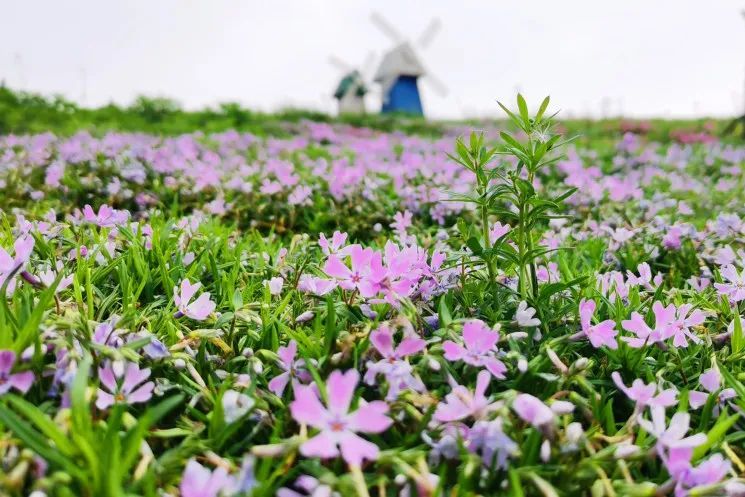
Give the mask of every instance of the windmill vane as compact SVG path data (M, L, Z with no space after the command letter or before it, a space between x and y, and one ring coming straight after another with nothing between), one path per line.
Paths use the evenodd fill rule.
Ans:
M419 80L424 82L437 94L444 97L447 93L447 87L428 70L417 52L417 48L425 48L430 45L442 27L441 21L437 18L433 18L417 39L415 45L401 35L399 31L378 12L373 12L370 17L373 24L393 43L393 47L387 50L382 57L372 78L367 78L367 68L372 65L373 57L369 53L361 70L333 55L329 57L330 64L343 72L334 92L334 97L337 101L339 114L358 114L366 112L364 98L369 91L368 80L378 83L381 91L381 113L403 113L416 116L424 116L424 111L420 93Z

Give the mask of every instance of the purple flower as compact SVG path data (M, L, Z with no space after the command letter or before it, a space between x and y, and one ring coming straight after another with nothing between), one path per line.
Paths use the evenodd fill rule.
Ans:
M274 277L269 280L265 281L265 282L269 289L270 295L275 296L280 295L284 284L284 279L280 277Z
M26 371L12 374L11 372L16 361L16 354L11 350L0 350L0 396L8 392L12 388L24 394L30 389L34 381L34 374L30 371Z
M599 348L604 345L614 350L619 347L615 336L619 333L615 329L615 322L612 320L606 320L596 325L592 325L592 320L596 307L596 302L593 300L588 300L582 299L579 304L579 310L581 326L581 330L580 334L586 336L594 348Z
M731 264L727 264L720 269L720 272L725 281L724 283L714 283L714 285L720 294L724 295L729 297L730 302L735 303L745 300L745 269L739 272L737 270L735 266Z
M173 292L174 298L174 302L178 309L175 317L180 317L184 315L192 319L199 321L206 319L215 309L216 304L210 300L210 292L202 293L195 301L191 302L193 297L201 286L200 281L192 285L188 279L184 279L181 283L180 288L176 286Z
M610 374L616 386L625 393L628 398L636 403L637 411L647 406L657 406L668 407L676 404L678 391L673 388L659 391L659 386L654 383L646 384L640 379L635 379L630 387L626 387L619 373L616 371Z
M537 428L544 427L554 422L555 418L555 414L553 410L539 399L534 396L529 394L521 393L515 399L512 404L512 407L521 419Z
M712 485L723 480L729 471L732 464L720 454L712 454L710 457L694 468L689 468L682 476L679 481L689 488L696 487L703 485Z
M637 420L641 428L657 439L657 447L658 453L662 456L665 454L665 450L676 449L692 449L702 444L706 441L706 434L700 433L687 437L685 435L689 428L690 422L690 414L683 412L676 412L671 419L669 425L666 424L665 408L661 406L654 406L650 408L652 420L647 420L640 415L638 416Z
M101 410L106 409L116 403L133 404L146 402L151 398L155 383L149 381L143 384L150 376L150 369L140 369L137 364L117 361L99 369L99 379L103 388L98 388L96 406Z
M689 401L692 408L697 409L705 404L711 394L718 392L722 385L721 375L717 368L711 368L700 375L699 382L706 392L694 391L689 391ZM726 388L719 393L718 400L720 404L732 398L736 397L736 393L734 389L730 388Z
M370 341L383 358L377 362L369 361L366 366L367 371L363 380L369 385L375 384L375 377L379 374L384 375L388 384L387 400L391 401L396 399L400 392L408 389L422 393L426 389L420 378L414 374L412 366L407 362L405 358L421 351L426 347L426 343L423 339L413 336L404 337L397 347L393 348L393 330L385 323L370 334Z
M485 466L507 469L507 461L509 457L518 453L518 445L508 436L504 432L502 427L503 423L501 417L491 421L477 421L469 431L466 438L468 442L468 446L469 450L476 452L480 451L482 460Z
M99 324L94 330L92 338L93 343L104 346L110 346L108 347L118 348L122 346L123 341L120 335L120 331L115 328L115 320L110 320Z
M295 481L293 485L296 489L301 490L303 493L298 492L294 490L284 487L277 490L277 497L330 497L334 495L330 486L321 483L317 478L306 475L300 475Z
M284 372L278 375L271 380L268 385L269 390L276 395L281 397L290 379L296 378L305 383L310 381L311 377L305 367L305 361L301 359L296 360L297 350L297 341L291 340L286 347L279 347L277 354L279 358L278 365Z
M380 451L376 445L360 437L356 432L369 433L382 433L393 423L387 415L389 409L386 403L379 401L364 403L355 411L350 412L350 404L359 380L359 373L355 370L350 370L345 373L337 370L331 373L326 383L328 394L328 405L324 406L320 401L315 389L311 386L295 386L295 400L291 403L290 408L293 417L297 422L309 425L320 430L318 434L301 445L300 452L307 457L333 458L340 454L350 466L360 466L363 460L376 460Z
M217 497L220 495L230 495L234 492L235 486L235 482L224 467L219 467L212 471L206 468L193 459L190 459L185 468L179 488L181 493L181 497Z
M448 378L451 385L451 392L446 395L443 402L439 403L434 414L434 419L439 422L444 423L461 420L466 418L471 417L477 420L481 419L491 412L501 407L501 402L490 403L488 399L484 394L490 382L491 375L487 370L483 370L478 373L476 387L473 393L465 387L454 382L453 378Z
M507 369L504 363L495 357L500 353L496 345L499 340L499 332L490 329L481 320L470 320L464 324L462 334L465 347L450 340L443 343L444 357L451 362L461 360L472 366L485 367L495 378L504 379Z

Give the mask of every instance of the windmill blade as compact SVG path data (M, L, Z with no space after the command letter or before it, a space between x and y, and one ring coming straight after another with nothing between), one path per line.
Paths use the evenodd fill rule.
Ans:
M340 58L334 55L330 55L328 58L328 62L333 66L343 72L348 72L354 69L350 65Z
M427 48L431 43L441 28L442 24L439 18L433 18L432 20L419 37L417 41L417 45L421 48Z
M387 36L395 43L401 43L404 39L396 29L379 13L374 11L370 17L372 22L377 26L379 30Z
M428 72L424 75L423 79L439 96L445 98L448 94L448 89L444 83L438 78Z
M361 73L365 80L371 80L374 67L376 60L376 56L375 52L371 51L366 56L361 67Z

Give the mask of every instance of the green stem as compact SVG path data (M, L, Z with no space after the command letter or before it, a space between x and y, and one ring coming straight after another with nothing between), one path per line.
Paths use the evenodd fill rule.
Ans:
M482 203L480 207L481 213L482 228L483 234L484 244L485 250L491 249L491 244L489 235L488 209L486 204ZM494 263L490 255L486 260L489 277L490 282L494 281L495 272ZM484 200L484 196L482 193L482 201Z

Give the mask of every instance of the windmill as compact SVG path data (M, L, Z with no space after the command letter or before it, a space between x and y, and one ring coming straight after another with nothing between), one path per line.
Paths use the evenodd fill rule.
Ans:
M372 64L374 55L370 52L360 71L338 57L331 55L328 60L330 64L341 71L342 76L333 94L338 103L338 111L339 115L348 114L365 114L365 106L364 97L369 91L364 74L368 72Z
M372 21L395 45L384 55L374 77L374 81L380 83L382 92L382 113L402 112L414 115L423 115L423 109L419 90L418 81L421 77L438 95L445 96L448 92L443 83L428 71L417 54L416 49L424 49L428 47L441 27L441 23L438 18L433 19L414 44L405 38L388 22L379 13L375 12L371 16Z

